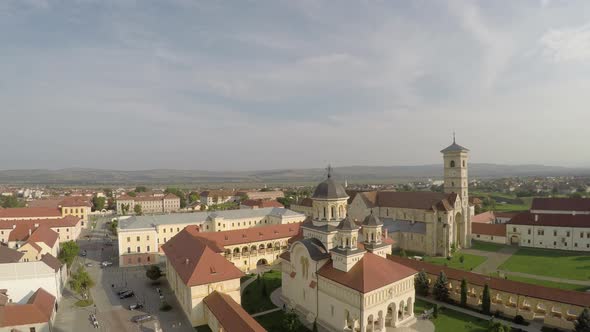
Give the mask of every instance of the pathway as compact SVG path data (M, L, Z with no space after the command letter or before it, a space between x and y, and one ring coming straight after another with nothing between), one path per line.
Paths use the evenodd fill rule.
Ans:
M240 288L240 294L241 296L246 287L256 280L256 278L257 277L253 276L252 277L245 281L246 282L241 283Z
M272 309L265 311L250 315L252 316L250 317L255 317L264 315L278 311L282 310L282 308L275 308L273 309Z
M518 247L512 246L507 246L496 252L483 251L472 249L465 249L460 252L470 254L487 257L486 261L473 269L472 272L483 274L487 274L492 273L497 271L499 267L513 255L518 249Z
M489 321L493 317L486 315L465 308L443 302L438 301L430 298L420 296L416 296L417 298L431 303L435 303L439 305L439 308L444 307L481 319ZM534 322L527 326L521 325L516 324L512 322L497 318L494 318L495 321L499 321L505 324L510 326L515 329L520 329L524 331L531 332L540 332L542 326Z

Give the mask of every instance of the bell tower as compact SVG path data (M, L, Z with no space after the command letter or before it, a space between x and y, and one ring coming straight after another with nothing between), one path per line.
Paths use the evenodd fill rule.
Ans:
M461 202L461 206L464 208L468 207L468 154L469 150L457 144L455 140L455 135L453 132L453 143L448 147L440 151L443 155L444 165L444 193L456 193Z

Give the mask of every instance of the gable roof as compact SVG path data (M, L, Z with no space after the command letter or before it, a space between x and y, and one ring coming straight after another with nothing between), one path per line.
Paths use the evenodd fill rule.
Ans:
M2 245L0 245L0 264L10 263L14 263L19 262L22 257L24 253L7 247Z
M42 225L33 231L31 235L28 239L29 242L41 242L45 243L48 247L53 248L55 244L59 238L59 234L51 229L45 225Z
M572 291L546 287L542 286L483 275L424 262L395 256L388 255L388 259L417 270L422 270L432 275L437 275L443 270L449 279L460 281L465 278L469 284L483 286L487 283L491 289L525 296L553 301L581 306L587 306L590 302L590 293Z
M590 198L534 198L532 204L531 210L546 210L569 211L583 211L587 212L590 211Z
M522 212L513 217L507 224L541 226L571 227L579 227L586 228L590 227L590 215L586 214L582 215L582 214L575 215L569 214L534 214L530 212Z
M418 273L413 269L371 253L367 252L348 272L345 272L334 268L331 260L326 263L318 272L319 275L362 293L366 293L393 283Z
M203 301L209 310L215 317L223 328L224 331L231 332L266 332L266 330L253 318L230 296L226 294L214 291L203 299Z
M0 210L0 218L24 218L49 217L61 217L61 212L58 208L38 207L33 207L29 208L8 208Z
M29 299L26 304L21 305L15 304L9 304L4 306L0 306L0 327L8 327L26 325L44 323L49 322L52 316L55 305L55 297L40 287Z
M52 255L48 253L47 253L43 255L42 254L41 261L43 262L50 267L56 272L63 266L63 263L58 259Z
M440 151L441 153L454 152L467 152L470 151L466 148L462 146L457 144L455 141L455 139L453 139L453 143L451 145Z
M186 228L163 245L162 248L168 260L184 283L189 287L199 285L240 278L244 274L224 257L218 253L213 251L202 238L193 236Z
M492 211L488 211L476 215L471 218L471 222L474 223L492 223L495 219L495 213Z
M214 250L218 252L223 252L225 246L262 241L274 240L284 238L290 238L297 235L300 229L300 223L295 223L291 224L271 225L266 226L254 227L243 229L219 232L199 232L199 226L187 226L185 229L194 236L204 239L207 244Z
M239 204L241 204L246 206L263 208L268 207L272 207L283 208L284 206L279 202L275 200L255 199L248 199L243 201Z
M475 234L506 237L506 225L504 224L496 224L476 223L472 223L472 233Z
M49 219L33 219L11 220L0 220L0 229L11 229L15 226L20 225L26 225L33 229L37 227L33 226L36 224L40 226L46 226L50 228L59 227L74 227L83 220L78 217L70 215L61 218Z

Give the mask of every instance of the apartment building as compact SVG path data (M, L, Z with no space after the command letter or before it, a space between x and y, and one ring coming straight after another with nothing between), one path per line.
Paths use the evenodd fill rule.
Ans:
M158 195L153 195L139 195L135 197L124 195L117 198L116 201L117 214L121 215L130 214L134 214L134 207L140 204L143 214L152 214L176 212L180 210L180 198L174 194Z

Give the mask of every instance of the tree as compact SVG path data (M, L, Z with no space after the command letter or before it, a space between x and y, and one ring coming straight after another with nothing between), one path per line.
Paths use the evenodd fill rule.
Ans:
M23 207L25 203L20 202L15 196L3 196L1 197L0 198L0 205L4 208L8 208Z
M482 298L482 310L484 314L490 314L491 304L490 292L488 284L485 284L483 291Z
M136 204L134 207L134 213L137 215L142 215L142 206L140 204Z
M294 311L295 310L292 310L285 314L285 315L283 319L283 326L287 332L294 332L298 331L301 327L301 324L297 315Z
M154 281L155 281L158 279L162 276L162 272L159 266L155 265L151 265L146 271L146 277Z
M138 186L135 188L135 192L138 193L143 192L147 192L148 190L149 189L145 186Z
M108 198L107 203L107 209L110 210L116 210L116 201L111 197L112 198Z
M189 203L192 203L198 201L200 198L200 194L196 192L191 192L189 195L188 200L189 198Z
M62 244L60 253L58 254L58 258L69 267L72 265L74 259L79 253L80 248L79 247L77 243L73 241L69 241Z
M106 197L111 198L113 197L113 190L109 188L105 188L104 187L103 192L106 196Z
M94 286L94 282L84 267L80 267L76 273L72 275L69 282L72 289L76 292L81 295L85 294L88 289Z
M436 299L440 301L444 301L444 302L448 301L449 297L448 281L446 275L443 271L441 271L434 285L433 289L433 293Z
M460 288L461 294L461 306L466 307L467 305L467 284L466 279L463 278L461 282L461 290Z
M137 195L137 193L133 191L131 191L126 194L131 197L136 197Z
M417 293L422 296L427 296L429 292L429 283L428 278L426 273L423 270L419 272L415 278L415 288Z
M122 214L125 215L129 212L130 206L129 204L122 204L121 206Z
M584 309L580 314L577 319L574 323L575 329L573 329L577 332L590 332L590 311L588 308L584 308Z
M502 323L502 322L491 320L488 329L489 332L509 332L511 331L511 327Z
M97 211L97 210L100 211L103 209L104 209L106 200L105 197L100 197L94 196L92 202L93 202L94 210Z
M400 256L404 258L407 258L407 254L403 248L400 250Z

